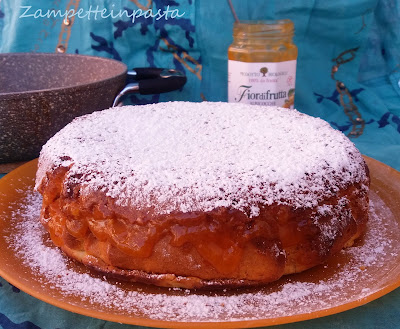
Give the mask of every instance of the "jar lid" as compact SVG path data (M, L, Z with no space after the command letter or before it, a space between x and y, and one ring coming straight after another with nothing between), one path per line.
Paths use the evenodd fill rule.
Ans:
M293 35L294 31L294 23L289 19L283 19L279 20L245 20L234 23L233 35L237 37L254 37L277 36L288 36Z

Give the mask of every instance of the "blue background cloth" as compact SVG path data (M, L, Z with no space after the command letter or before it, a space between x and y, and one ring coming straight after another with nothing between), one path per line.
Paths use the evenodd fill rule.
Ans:
M348 134L353 126L341 106L336 83L331 77L332 61L345 51L356 48L354 59L340 66L334 78L345 84L366 124L362 136L352 139L361 151L396 168L400 169L400 85L400 36L399 2L392 0L341 0L332 2L307 0L269 1L258 0L248 1L235 0L233 4L240 19L269 19L290 18L295 22L296 34L294 40L299 49L297 74L295 107L302 112L325 119L334 127ZM174 68L184 71L188 77L188 82L182 90L166 94L147 96L130 96L130 102L136 104L171 100L210 101L227 101L227 49L232 40L233 17L226 1L166 0L145 1L141 0L97 1L79 0L76 8L89 9L90 5L116 12L126 10L130 13L139 9L165 10L168 6L179 11L180 18L159 19L138 17L133 24L130 18L80 18L76 17L69 29L68 42L64 43L67 52L109 57L121 60L130 67L153 66ZM24 6L32 6L29 15L40 9L43 13L50 9L65 10L72 1L62 0L38 0L34 2L27 0L3 0L0 6L0 52L55 52L62 34L62 18L23 18Z
M233 17L226 1L167 0L141 1L137 0L101 1L35 0L2 0L0 7L0 52L55 52L61 38L68 39L63 44L68 52L108 57L123 60L129 67L152 66L175 68L184 71L188 77L188 82L182 90L166 94L147 96L130 96L130 102L136 104L171 100L208 101L227 101L227 49L232 40ZM296 34L294 40L299 49L297 74L295 107L302 112L325 119L333 126L347 134L351 131L352 125L341 104L335 81L330 76L334 58L351 49L357 49L352 60L341 65L334 77L346 86L366 125L362 135L352 139L361 151L396 168L400 169L400 75L399 2L391 0L340 0L332 2L307 0L269 1L258 0L248 1L233 0L233 4L239 19L271 19L290 18L295 22ZM33 6L25 16L40 10L44 13L50 9L60 9L63 13L67 8L88 10L90 6L117 12L122 9L132 14L135 10L149 8L156 12L167 8L179 10L180 17L165 19L138 17L134 23L128 17L116 18L75 18L66 33L62 34L62 18L47 18L21 17L27 6ZM78 7L68 6L76 2Z
M63 45L67 53L75 53L107 57L123 61L129 68L151 66L174 68L184 71L188 78L187 84L180 90L166 94L146 96L134 95L129 98L129 103L140 104L173 100L202 101L227 101L227 49L232 40L233 17L226 1L198 0L79 0L1 0L0 5L0 52L56 52L59 45ZM296 32L294 40L299 50L297 73L295 106L299 111L325 119L335 128L349 134L355 125L345 113L337 83L342 83L349 95L365 125L360 136L351 138L361 152L400 170L400 2L393 0L339 0L333 1L299 0L274 1L256 0L249 1L233 0L233 4L239 19L275 19L288 18L294 21ZM70 313L45 304L19 291L0 278L0 328L126 328L131 327L88 318ZM400 328L400 294L398 290L361 308L325 318L278 327L286 328ZM87 11L91 6L116 12L123 10L131 14L136 10L179 10L180 17L165 19L138 17L134 22L129 17L88 18L75 17L66 28L61 17L45 18L21 17L27 6L32 6L27 14L34 14L38 9L44 13L50 9L81 9ZM342 53L342 59L352 59L340 64L332 80L331 71Z

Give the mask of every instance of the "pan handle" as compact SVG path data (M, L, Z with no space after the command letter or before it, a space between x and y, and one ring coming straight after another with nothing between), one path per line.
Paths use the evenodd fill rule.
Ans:
M180 71L171 69L155 68L136 68L127 72L128 76L127 79L129 83L121 90L114 100L113 107L120 105L122 100L127 94L134 93L138 93L142 95L165 93L179 89L186 83L187 79L185 75Z

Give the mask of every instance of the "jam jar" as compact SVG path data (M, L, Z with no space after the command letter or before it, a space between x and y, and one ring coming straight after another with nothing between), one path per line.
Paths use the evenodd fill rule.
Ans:
M294 28L293 22L287 18L281 20L259 21L239 21L234 23L233 34L233 42L228 49L228 102L246 103L256 105L276 106L289 108L293 108L294 104L296 72L298 49L293 42Z

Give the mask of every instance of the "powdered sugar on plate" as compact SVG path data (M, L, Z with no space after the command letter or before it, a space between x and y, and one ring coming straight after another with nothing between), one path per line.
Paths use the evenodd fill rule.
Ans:
M331 308L357 299L361 299L373 293L380 288L376 286L377 273L383 277L390 275L390 269L388 258L398 258L397 247L392 244L400 233L400 228L390 211L376 194L371 193L370 222L363 242L351 248L341 251L337 258L318 268L299 275L289 276L268 286L253 289L212 292L200 292L178 289L148 288L144 285L124 284L113 282L80 269L57 248L53 246L38 219L41 205L41 196L33 192L28 192L27 196L20 200L12 215L12 232L6 232L9 242L17 257L21 258L23 266L34 274L32 280L40 280L50 291L55 290L67 297L72 296L86 302L89 308L108 313L146 319L191 322L208 322L257 320L308 313Z
M296 207L315 207L322 198L331 196L340 188L365 180L366 175L361 154L344 134L331 128L328 122L287 109L227 103L210 103L169 102L142 106L129 106L102 111L78 118L54 136L44 147L41 153L36 185L46 184L46 173L59 166L68 168L65 190L71 185L79 184L81 195L91 195L93 191L101 190L121 205L141 209L151 208L157 213L208 211L220 206L246 210L250 217L257 216L260 204L290 204Z

